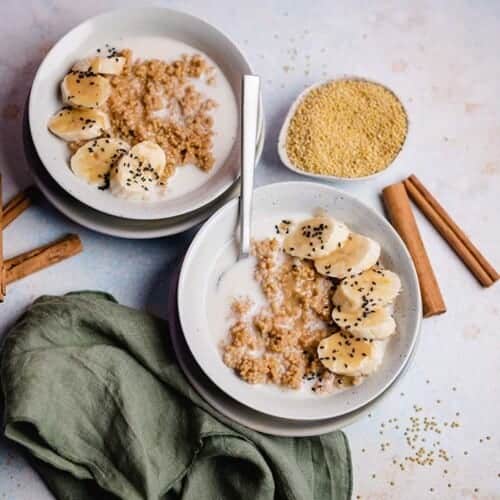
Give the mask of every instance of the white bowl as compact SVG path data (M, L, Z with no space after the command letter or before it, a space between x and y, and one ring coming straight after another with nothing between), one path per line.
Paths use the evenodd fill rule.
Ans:
M292 104L286 116L280 131L277 148L280 159L287 168L296 173L310 178L332 182L354 182L370 180L388 171L394 163L405 143L403 143L400 149L387 167L380 171L366 176L356 177L343 177L331 175L325 175L308 172L296 167L289 158L286 149L286 142L289 125L291 120L295 113L297 108L305 96L312 90L333 81L346 80L357 80L368 81L383 86L382 84L363 78L352 76L343 76L345 77L326 80L313 84L302 91ZM392 93L391 89L384 87ZM397 99L399 100L398 96L394 94Z
M361 384L338 393L319 396L306 389L297 391L281 389L271 385L248 385L223 363L220 348L220 339L227 336L227 331L215 331L210 323L208 311L208 295L214 293L214 284L221 268L220 261L235 244L238 208L236 199L230 202L216 212L205 224L195 237L185 257L180 275L178 291L178 305L180 321L188 346L200 367L219 388L238 401L258 411L281 418L297 420L314 420L338 417L359 409L375 399L391 385L404 368L414 347L420 329L421 315L421 302L417 276L410 256L403 242L389 223L379 214L352 196L329 186L306 182L291 182L266 185L255 190L252 233L262 235L262 220L271 229L284 218L299 220L304 217L304 211L312 213L317 209L325 210L334 217L347 223L349 227L378 241L382 248L381 260L390 269L398 273L402 282L402 291L396 302L394 315L397 325L397 334L390 339L382 366Z
M201 208L217 198L229 188L239 176L239 155L238 124L241 78L242 74L251 72L250 66L241 52L229 38L209 24L195 17L165 8L147 7L111 11L89 19L72 30L56 43L47 55L37 71L30 94L29 119L31 134L38 154L48 172L63 189L82 203L107 214L130 219L163 219L183 214ZM169 38L187 44L204 53L214 61L228 81L234 94L237 117L235 130L225 130L223 119L216 121L216 130L220 134L231 134L232 146L227 149L226 155L220 154L216 159L216 166L207 174L192 166L181 167L169 182L165 199L152 202L141 202L124 200L111 195L109 191L100 191L74 175L69 167L69 156L66 143L50 133L47 127L48 120L62 105L59 93L59 84L74 62L108 43L125 48L132 39L130 48L134 50L133 40L140 49L138 55L144 57L160 57L162 53L144 54L148 50L157 50L154 44L146 45L143 37L153 37L159 40ZM263 114L261 109L260 118L262 127Z

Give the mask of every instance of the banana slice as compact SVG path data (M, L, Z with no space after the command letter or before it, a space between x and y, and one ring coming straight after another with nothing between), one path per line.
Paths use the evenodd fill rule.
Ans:
M111 93L111 86L109 82L105 77L89 72L71 72L65 76L61 84L61 90L64 103L75 107L86 108L97 108L103 105L106 101Z
M318 356L322 364L328 369L336 374L354 377L364 376L373 373L380 365L383 359L386 341L379 341L375 342L356 338L348 332L340 331L322 340L318 346Z
M383 307L379 308L373 307L369 304L363 309L352 311L347 311L341 306L334 307L332 313L332 318L341 329L349 332L356 337L367 339L374 339L378 340L387 338L395 332L396 324L388 309Z
M78 176L90 184L97 185L101 188L107 187L110 171L114 164L125 154L129 151L130 147L127 143L119 139L113 138L102 138L88 142L79 148L71 158L71 170Z
M379 307L390 304L397 296L401 288L401 281L397 274L389 270L378 267L374 267L363 272L357 275L344 278L337 288L333 296L333 303L347 310L358 310L371 303Z
M166 163L166 158L163 149L157 144L151 141L144 141L137 144L131 148L127 155L121 158L117 166L112 171L110 182L111 192L116 195L127 199L138 200L145 200L151 198L152 192L156 186L160 185L160 178Z
M91 72L97 74L119 75L123 70L126 61L125 57L110 55L106 57L100 56L86 58L76 62L72 67L72 71L81 72Z
M328 255L315 260L314 264L316 269L319 273L329 277L342 278L358 274L375 265L380 255L380 245L375 241L359 234L351 234L342 246Z
M296 257L313 259L326 256L338 248L347 240L349 234L349 230L346 225L329 217L321 216L303 221L294 228L291 234L286 237L284 241L284 250L289 254Z
M89 109L63 108L49 120L48 127L51 132L66 141L76 141L89 140L100 136L110 128L110 123L108 115L102 111L97 109Z

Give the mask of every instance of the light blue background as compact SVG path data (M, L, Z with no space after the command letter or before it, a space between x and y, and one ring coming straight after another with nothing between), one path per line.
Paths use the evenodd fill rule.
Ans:
M151 3L177 8L201 17L226 31L242 48L263 80L264 100L268 132L262 163L255 179L258 184L299 178L280 166L275 149L278 131L291 100L307 85L330 76L348 74L368 77L388 85L402 98L411 120L408 140L392 171L371 182L344 187L380 211L380 188L415 171L466 230L495 265L500 268L500 109L498 93L500 77L500 2L455 0L419 1L284 1L215 1L191 0ZM429 224L416 214L448 306L446 315L425 320L416 361L397 388L371 416L346 429L352 446L355 476L355 495L371 499L474 498L500 498L498 420L500 286L482 290ZM170 272L194 232L153 241L128 241L100 235L77 226L42 200L5 231L5 253L8 257L52 240L67 232L79 232L86 250L81 255L9 287L7 300L0 308L0 334L4 334L26 305L43 293L57 294L77 289L102 289L114 294L119 301L163 315ZM38 0L26 1L6 0L2 2L2 43L0 47L0 167L4 180L4 195L6 199L31 182L24 160L20 136L21 110L37 66L51 45L72 26L99 12L117 6L151 4L147 2ZM413 404L423 405L425 416L435 415L439 422L460 420L461 427L438 438L453 459L426 468L413 466L402 472L397 464L409 454L402 429L381 431L380 423L397 416L403 427L413 413ZM52 498L16 448L0 439L0 497L11 500ZM381 451L380 442L391 442L386 451Z

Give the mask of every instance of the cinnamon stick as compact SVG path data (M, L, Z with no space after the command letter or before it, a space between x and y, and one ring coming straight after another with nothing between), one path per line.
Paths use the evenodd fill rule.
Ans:
M383 199L390 221L405 243L411 256L415 266L420 286L423 306L423 313L424 317L428 317L446 312L446 307L439 286L419 232L417 224L411 208L407 193L403 183L397 183L387 187L382 191Z
M33 192L33 188L29 187L12 198L3 208L3 218L1 226L4 229L23 212L30 206L32 199Z
M2 178L0 173L0 302L3 302L5 296L6 290L6 279L3 258L3 230L2 232L3 226L3 219L2 196Z
M40 247L12 258L5 261L6 285L19 280L35 272L42 270L63 260L79 253L83 250L82 242L78 236L74 234L69 234L63 238L52 243Z
M436 229L460 258L484 288L490 286L499 279L498 273L469 239L463 231L452 219L446 211L433 196L423 185L416 176L412 175L403 182L410 197Z

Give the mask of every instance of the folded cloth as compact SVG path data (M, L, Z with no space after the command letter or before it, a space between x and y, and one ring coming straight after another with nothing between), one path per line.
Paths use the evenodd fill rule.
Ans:
M2 352L0 374L5 406L5 436L26 448L40 474L57 498L77 500L122 498L128 500L142 499L229 500L249 499L338 500L351 498L352 476L349 447L342 431L311 438L279 438L258 433L233 422L211 408L191 387L176 364L169 341L166 323L145 313L120 305L110 295L94 292L75 292L62 297L44 296L36 300L8 334Z

